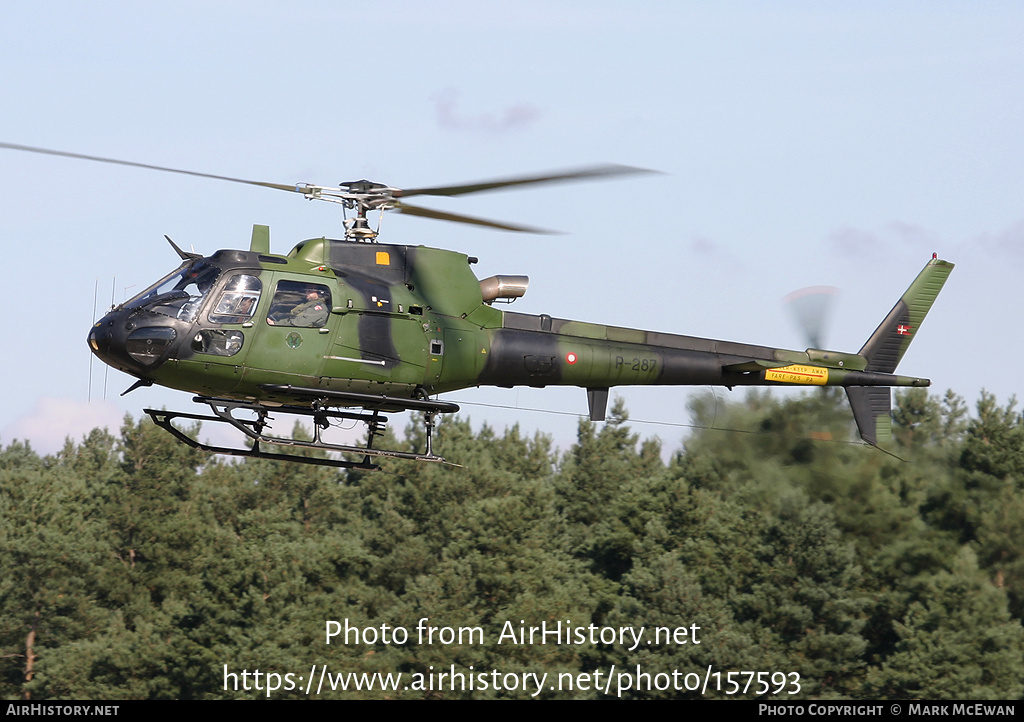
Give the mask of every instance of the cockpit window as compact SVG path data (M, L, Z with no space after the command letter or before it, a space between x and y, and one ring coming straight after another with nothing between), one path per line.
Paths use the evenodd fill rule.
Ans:
M317 327L324 327L331 311L331 296L329 288L325 285L282 280L278 283L267 318L267 324L274 325L312 328Z
M193 321L205 295L216 281L220 273L220 269L204 261L198 261L184 265L149 289L125 304L125 308L137 308L144 307L150 311L189 322Z
M227 281L223 290L209 314L209 322L214 323L243 323L250 320L255 310L259 300L262 288L261 281L257 277L246 274L236 274Z

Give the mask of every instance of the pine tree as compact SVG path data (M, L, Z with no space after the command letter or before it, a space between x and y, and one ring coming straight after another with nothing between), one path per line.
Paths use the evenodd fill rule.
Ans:
M59 663L67 646L105 628L110 615L99 603L94 584L105 561L101 519L84 479L60 467L51 456L41 460L27 445L14 443L0 454L0 610L0 654L2 694L8 698L45 699L50 681L59 677Z
M1019 620L1010 618L1004 593L992 586L979 570L973 553L965 547L951 571L922 576L915 581L916 597L896 626L899 640L894 651L871 676L866 691L879 698L945 699L1016 699L1024 692L1024 633Z

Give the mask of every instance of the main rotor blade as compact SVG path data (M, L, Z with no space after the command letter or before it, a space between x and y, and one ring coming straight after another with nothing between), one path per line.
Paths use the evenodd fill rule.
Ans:
M295 185L288 185L256 181L186 170L122 160L35 147L0 142L0 148L78 159L180 174L271 188L275 189L302 193Z
M459 185L395 190L394 197L407 197L419 195L452 196L487 191L511 186L560 182L601 178L625 175L656 173L657 171L615 164L606 164L544 175L504 178Z
M557 234L558 232L540 228L513 224L434 210L395 202L392 207L394 211L416 216L488 227L508 231L541 234Z
M656 171L621 165L606 164L534 176L511 177L454 186L427 187L403 190L364 180L345 183L339 189L305 184L284 184L265 182L143 163L37 147L0 142L0 148L186 175L287 191L301 194L310 199L329 200L354 208L362 215L369 210L385 210L389 207L406 214L475 225L509 231L545 234L557 233L546 229L479 218L402 204L396 199L419 195L453 196L524 185L606 178L617 176L656 173Z

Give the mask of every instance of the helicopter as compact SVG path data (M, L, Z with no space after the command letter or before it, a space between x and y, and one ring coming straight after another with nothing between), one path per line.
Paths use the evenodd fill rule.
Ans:
M209 256L183 250L167 237L181 262L173 271L96 320L86 337L91 351L106 364L138 379L124 393L153 384L194 393L193 402L208 408L209 413L144 409L153 422L193 448L219 454L371 470L385 457L451 464L433 450L433 426L438 415L458 412L459 405L438 396L474 386L575 386L585 389L590 420L604 421L611 387L622 385L836 386L845 388L861 440L874 447L891 436L891 387L927 387L931 380L894 373L955 265L934 255L859 351L852 353L813 348L800 351L517 313L495 307L525 295L529 277L504 274L478 280L471 267L478 260L461 252L430 247L379 243L367 213L394 212L509 231L543 232L537 228L428 209L405 202L415 196L456 196L517 186L615 177L651 172L627 166L605 165L553 173L445 186L401 189L363 179L330 186L270 183L1 142L0 147L255 185L340 204L345 215L343 239L323 237L300 241L287 255L271 254L269 227L254 224L248 250L221 249ZM414 452L377 448L389 413L420 412L425 431L424 449ZM203 443L177 427L177 419L225 424L244 434L249 446L238 448ZM367 428L364 445L328 443L321 432L341 421L359 421ZM313 419L312 440L281 437L269 430L277 417ZM328 452L320 455L289 453L288 449Z

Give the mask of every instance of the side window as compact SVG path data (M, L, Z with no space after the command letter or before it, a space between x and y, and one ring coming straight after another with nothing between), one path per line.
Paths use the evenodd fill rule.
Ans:
M267 323L273 325L312 328L325 326L332 306L330 290L325 285L283 280L279 282L268 313Z
M233 356L241 350L244 342L244 336L241 331L232 329L203 329L193 338L191 346L194 351L201 353L222 356Z
M224 288L208 316L210 323L243 323L251 319L255 311L261 294L262 284L258 277L246 274L237 274L228 280Z

